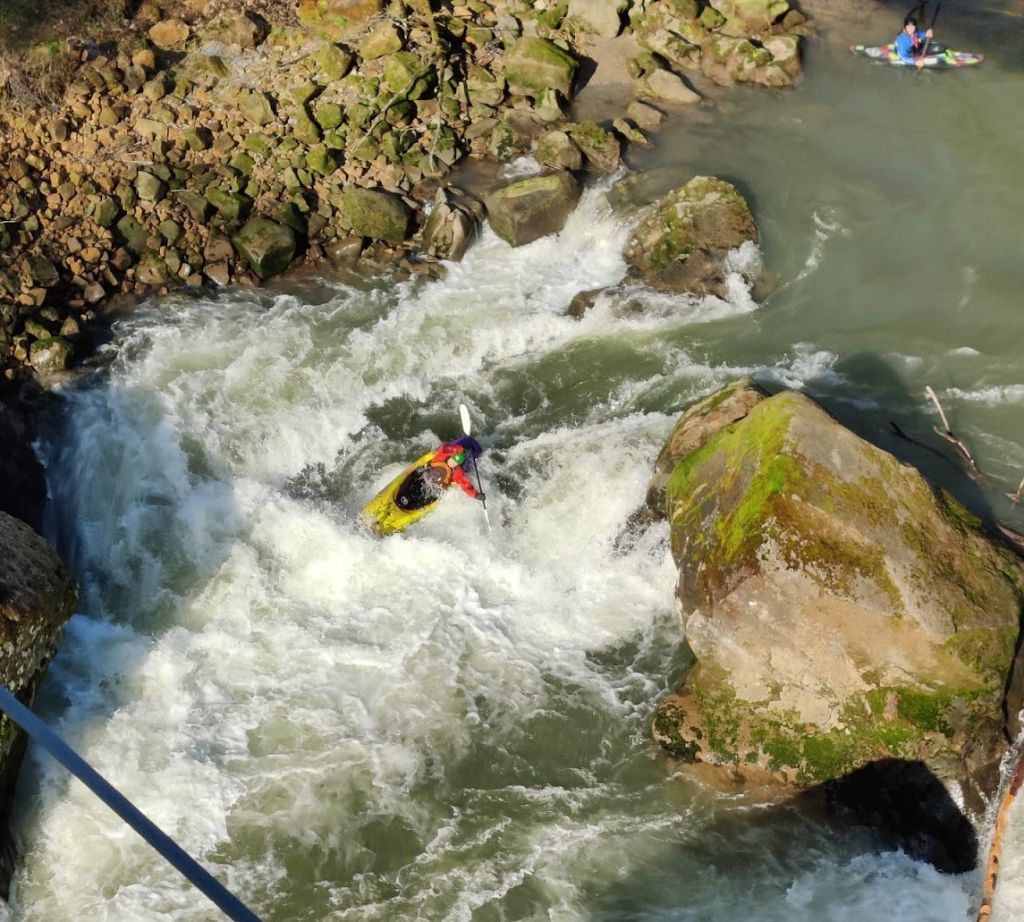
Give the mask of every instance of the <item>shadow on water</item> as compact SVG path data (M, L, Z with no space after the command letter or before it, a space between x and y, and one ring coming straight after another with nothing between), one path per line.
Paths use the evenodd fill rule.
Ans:
M884 879L886 862L924 862L947 875L971 872L978 862L978 839L972 826L941 783L922 762L892 759L878 762L776 804L747 807L721 800L706 825L660 852L657 858L638 863L613 881L595 880L586 889L585 906L588 919L601 920L644 919L702 920L748 917L752 906L758 906L757 919L768 920L824 918L815 911L843 902L851 919L861 917L845 899L868 900L867 894L849 892L850 880ZM914 873L905 867L898 875L908 882Z
M884 759L869 764L847 775L822 785L802 796L813 799L823 796L831 821L835 824L851 823L871 829L888 848L898 848L917 860L925 861L945 873L962 873L972 870L978 862L978 840L972 824L953 800L944 784L933 774L924 762L895 759Z

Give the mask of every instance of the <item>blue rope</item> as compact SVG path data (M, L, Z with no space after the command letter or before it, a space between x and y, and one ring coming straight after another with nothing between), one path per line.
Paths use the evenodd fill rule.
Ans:
M225 915L236 922L260 922L259 918L107 781L50 728L18 700L4 685L0 683L0 707L36 741L42 745L60 762L138 833L164 858L210 899Z

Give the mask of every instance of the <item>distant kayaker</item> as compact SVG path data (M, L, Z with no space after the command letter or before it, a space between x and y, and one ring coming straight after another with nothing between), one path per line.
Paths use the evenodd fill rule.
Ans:
M905 20L903 29L895 40L896 50L899 57L905 64L912 64L918 67L923 67L925 63L924 54L925 50L933 36L933 30L922 31L918 29L918 24L916 18L909 15Z
M438 448L429 462L416 469L397 492L394 500L402 510L413 510L435 501L441 492L456 483L469 497L482 501L486 498L484 492L477 489L468 478L465 468L466 463L472 464L483 452L482 446L470 436L465 436L454 441L444 443Z

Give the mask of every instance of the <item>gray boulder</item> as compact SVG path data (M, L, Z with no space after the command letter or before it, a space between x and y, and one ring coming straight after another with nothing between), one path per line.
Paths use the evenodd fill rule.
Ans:
M584 32L604 37L615 37L621 32L623 24L623 14L629 4L626 0L570 0L568 8L568 18Z
M738 37L756 36L768 31L772 24L786 14L789 8L788 0L708 0L709 5L725 18L719 29L723 34Z
M400 197L392 193L349 185L344 188L341 213L343 226L357 235L390 242L401 242L407 237L412 217L410 209Z
M545 167L554 170L564 170L575 171L581 169L583 162L583 158L580 149L570 136L563 131L555 130L546 133L539 138L533 154L534 158Z
M779 36L766 40L766 44L756 43L745 38L736 38L725 36L716 36L702 46L700 65L703 74L719 85L728 86L737 83L747 83L771 87L784 87L792 85L801 71L797 36ZM773 53L773 47L781 56L777 59Z
M579 65L575 58L549 40L533 36L519 38L509 50L505 62L505 76L510 92L536 99L544 96L547 91L556 91L567 97L571 97L573 81Z
M424 226L423 233L423 245L426 253L438 259L457 261L462 259L477 228L477 219L470 211L446 200L436 202Z

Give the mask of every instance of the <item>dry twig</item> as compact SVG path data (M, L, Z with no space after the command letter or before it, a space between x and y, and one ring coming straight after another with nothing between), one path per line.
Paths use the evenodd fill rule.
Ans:
M944 411L934 391L930 386L926 386L925 392L934 404L938 412L944 428L941 430L937 427L932 427L936 433L952 444L967 464L977 479L985 479L966 446L962 441L955 436L950 427Z

